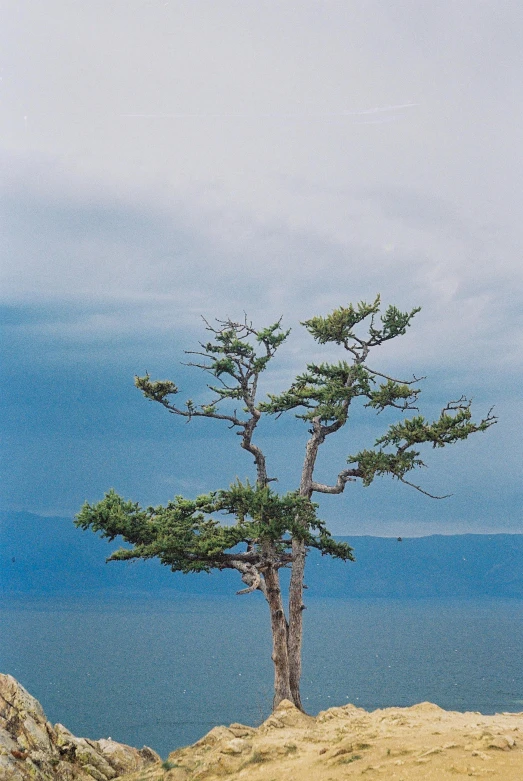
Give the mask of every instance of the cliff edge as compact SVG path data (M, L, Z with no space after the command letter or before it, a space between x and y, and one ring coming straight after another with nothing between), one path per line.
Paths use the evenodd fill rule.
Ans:
M523 713L486 716L479 713L448 712L431 703L422 703L409 708L389 708L369 713L352 705L327 710L314 717L307 716L284 700L271 716L257 729L237 724L215 728L194 745L171 753L166 763L148 768L145 772L126 777L126 781L301 781L338 781L350 779L397 781L442 781L473 777L505 781L523 781Z
M93 740L74 736L61 724L52 725L47 719L40 703L26 691L24 687L9 675L0 674L0 781L108 781L137 770L142 770L161 760L157 753L147 747L139 750L109 739Z
M371 712L349 705L321 712L315 717L305 715L285 700L258 729L240 724L216 727L193 745L172 752L164 763L154 751L146 747L140 750L109 740L92 740L76 737L60 724L50 725L40 704L11 676L0 674L0 781L111 781L118 778L122 781L309 781L339 781L358 778L397 781L442 781L473 777L504 781L523 781L523 713L506 713L487 716L477 713L448 712L428 702L405 708L388 708Z

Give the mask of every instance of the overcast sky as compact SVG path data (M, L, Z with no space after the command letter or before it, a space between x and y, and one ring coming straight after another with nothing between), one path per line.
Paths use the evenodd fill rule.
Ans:
M462 392L472 396L478 417L494 405L501 421L493 429L451 449L427 454L430 469L418 477L427 490L454 495L439 503L385 479L367 489L349 485L343 497L324 497L321 513L337 534L417 534L471 531L523 531L521 511L522 415L523 165L521 151L523 60L523 5L517 0L236 0L93 0L82 2L18 0L4 3L0 68L2 244L1 284L3 473L2 508L72 516L85 499L96 500L112 485L126 497L150 504L227 485L236 477L254 476L251 463L233 435L216 421L195 421L188 426L142 399L132 385L135 372L176 379L184 395L199 398L198 376L177 364L203 334L201 317L248 317L264 326L281 316L293 332L265 386L282 389L315 348L298 321L380 293L385 304L422 308L406 338L382 348L374 367L404 375L425 374L425 413L433 414ZM281 490L295 487L306 431L289 421L261 430L272 473L280 474ZM351 429L334 442L321 461L321 478L331 483L350 453L379 436L381 420L356 412Z

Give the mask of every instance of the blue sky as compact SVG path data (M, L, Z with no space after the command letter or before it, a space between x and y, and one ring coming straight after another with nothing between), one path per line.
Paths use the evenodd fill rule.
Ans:
M521 512L522 332L522 160L520 150L523 9L518 1L442 0L426 5L413 0L241 2L126 0L74 4L20 0L6 14L0 71L4 108L0 121L2 243L0 313L2 328L2 508L72 516L85 499L96 500L110 487L145 503L163 502L177 493L192 495L254 474L234 436L215 421L195 421L188 426L142 399L132 385L135 372L176 379L184 395L198 398L200 377L178 364L203 335L201 318L248 316L261 326L281 317L294 331L266 379L265 390L283 388L317 350L298 321L380 293L385 304L422 308L407 336L381 349L374 368L400 375L426 375L423 411L435 415L447 400L463 393L472 396L478 416L494 405L500 421L493 429L449 450L431 452L421 482L429 490L454 496L437 503L389 480L364 488L348 485L344 496L322 498L322 513L338 534L417 534L469 531L523 531ZM295 487L305 434L303 427L290 421L268 422L259 433L282 489ZM329 483L345 464L345 457L378 436L383 421L356 410L351 426L322 456L321 476Z

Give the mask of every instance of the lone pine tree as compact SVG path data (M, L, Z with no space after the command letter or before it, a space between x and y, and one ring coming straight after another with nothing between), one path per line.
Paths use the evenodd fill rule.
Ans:
M199 406L190 400L177 405L178 388L173 381L152 381L148 374L134 380L146 398L163 405L171 414L187 419L205 418L223 421L238 434L241 447L253 456L257 481L240 483L189 500L179 496L164 506L143 508L110 490L99 504L85 503L75 521L76 526L98 532L111 540L120 536L133 547L116 550L107 560L147 559L155 557L173 570L185 573L237 569L245 586L238 594L261 591L268 603L272 632L274 672L274 708L284 697L302 709L300 691L304 572L309 547L346 561L353 559L351 546L335 540L317 514L318 505L312 501L314 494L341 494L348 482L359 481L368 487L377 476L387 475L427 494L421 487L407 479L412 471L424 465L417 447L427 443L439 449L490 427L496 420L491 411L477 423L472 418L470 401L464 397L448 403L436 420L428 421L418 413L419 378L401 381L369 367L368 358L373 349L405 333L418 309L405 313L390 305L380 317L380 296L375 301L337 309L325 317L315 317L302 324L319 345L337 345L345 358L335 363L310 363L281 395L269 394L263 402L257 399L259 378L290 333L282 329L280 321L264 329L257 329L246 319L242 322L227 320L205 325L211 340L200 344L200 350L188 353L196 358L191 364L212 377L210 402ZM319 450L328 438L348 425L351 405L359 400L378 413L390 407L411 415L389 426L370 447L348 456L346 465L330 485L316 482L315 471ZM301 482L295 491L279 494L270 487L276 477L269 476L265 454L254 439L263 415L279 415L291 411L306 424L308 432L304 453L293 456L301 461ZM287 613L280 585L280 568L291 568ZM234 519L230 525L223 523L225 515Z

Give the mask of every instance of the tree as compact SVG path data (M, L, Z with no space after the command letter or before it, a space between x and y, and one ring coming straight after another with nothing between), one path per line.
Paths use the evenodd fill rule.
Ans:
M335 540L317 514L318 505L312 501L314 494L341 494L349 482L360 481L368 487L377 476L389 476L431 496L418 485L407 479L412 471L424 465L418 446L442 447L466 439L470 434L488 429L496 420L491 411L477 423L472 420L471 401L464 397L448 403L436 420L428 421L417 410L420 379L398 380L369 367L367 360L373 349L404 334L419 308L405 313L390 305L380 316L380 296L375 301L337 309L325 317L315 317L302 323L319 345L335 345L342 350L346 360L309 364L280 395L269 394L264 401L257 400L259 378L291 331L282 330L281 321L259 330L249 322L217 321L214 326L205 321L211 339L187 354L197 357L189 364L212 376L211 397L207 404L177 404L178 387L171 381L152 381L149 375L135 378L135 384L145 397L164 406L172 414L186 419L203 418L222 420L239 435L241 447L253 456L257 481L241 483L188 500L179 495L165 506L143 508L109 491L99 504L85 503L75 521L76 526L98 532L111 540L120 536L133 547L117 549L107 560L160 558L161 563L184 573L231 569L238 571L246 587L237 594L261 591L268 604L272 630L274 673L274 708L284 697L302 709L300 691L304 572L308 548L347 561L353 559L351 546ZM263 415L280 415L292 411L308 428L299 488L281 495L270 487L275 477L268 477L266 457L253 438ZM415 414L391 425L369 448L350 455L331 485L316 482L315 469L319 450L327 438L347 426L351 405L358 400L377 414L389 408ZM280 568L291 569L288 606L286 614L280 584ZM225 515L235 519L230 525L222 523Z

